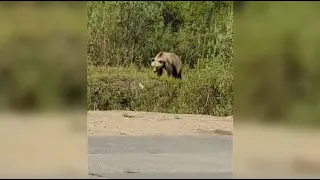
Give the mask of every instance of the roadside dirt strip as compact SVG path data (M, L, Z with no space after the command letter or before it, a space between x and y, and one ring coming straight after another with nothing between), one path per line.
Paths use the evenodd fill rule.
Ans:
M218 117L203 115L174 114L147 112L125 111L88 111L87 122L87 128L88 136L130 136L153 135L166 135L170 136L189 135L233 135L233 121L232 117Z

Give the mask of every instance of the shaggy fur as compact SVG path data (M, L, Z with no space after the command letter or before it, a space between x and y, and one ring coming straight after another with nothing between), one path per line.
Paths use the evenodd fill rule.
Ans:
M167 71L167 75L170 77L173 77L178 79L182 79L182 63L180 57L174 53L165 52L161 52L157 54L155 58L153 58L153 63L152 61L151 66L154 67L152 72L157 73L158 76L162 76L163 72L163 68L164 69Z

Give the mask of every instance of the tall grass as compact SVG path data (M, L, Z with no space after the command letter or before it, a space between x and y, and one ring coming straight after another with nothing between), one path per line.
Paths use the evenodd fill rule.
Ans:
M178 113L189 113L219 115L228 115L232 114L233 91L232 86L233 26L233 2L213 2L209 1L195 2L190 1L182 2L132 2L88 2L88 62L89 66L88 85L88 109L108 110L113 109L124 109L148 111L156 111ZM184 66L183 72L184 80L180 81L164 77L158 78L151 71L149 59L161 51L174 52L181 56ZM144 88L140 88L139 84L143 84Z

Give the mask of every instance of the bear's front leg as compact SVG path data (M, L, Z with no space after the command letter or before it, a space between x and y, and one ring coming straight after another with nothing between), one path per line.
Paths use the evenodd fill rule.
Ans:
M163 72L163 68L159 68L161 69L157 70L157 75L158 77L162 76Z
M168 77L171 77L172 75L172 73L168 71L167 72Z

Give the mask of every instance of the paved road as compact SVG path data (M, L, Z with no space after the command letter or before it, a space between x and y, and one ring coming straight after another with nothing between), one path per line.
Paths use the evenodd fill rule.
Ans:
M94 179L99 178L132 178L150 178L154 179L167 178L190 178L188 179L201 178L205 179L214 178L232 178L232 163L233 159L232 140L232 136L182 136L170 137L154 136L128 137L124 136L122 137L89 137L88 141L89 173L89 177Z

